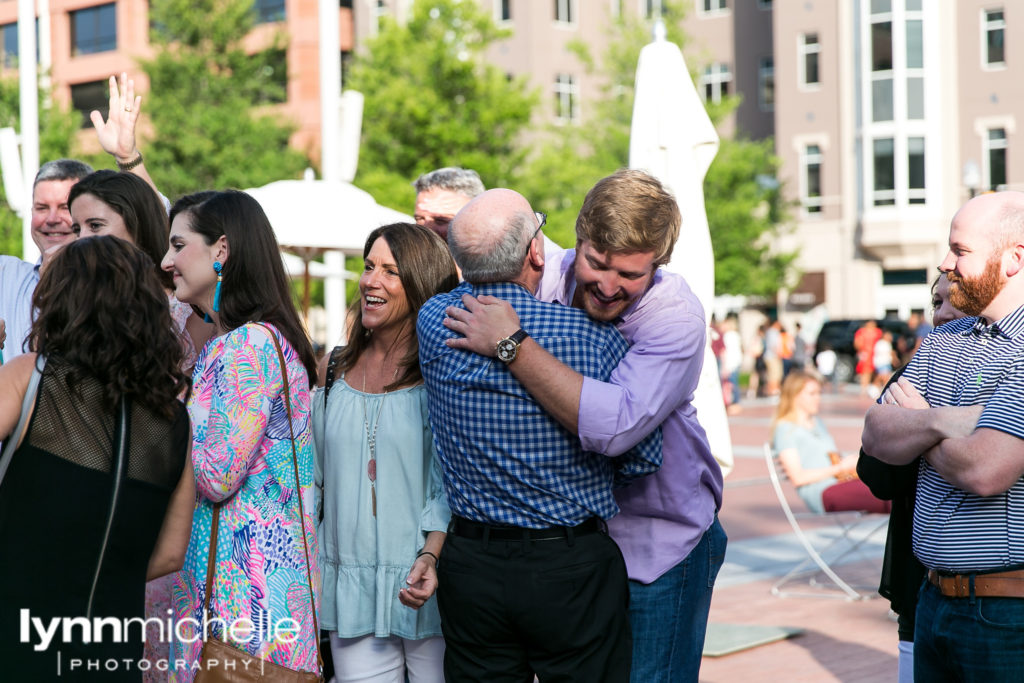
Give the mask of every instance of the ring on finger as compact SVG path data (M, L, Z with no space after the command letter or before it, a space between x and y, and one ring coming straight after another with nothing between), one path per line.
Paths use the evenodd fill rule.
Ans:
M124 111L129 113L132 112L132 107L131 105L127 105L124 107Z

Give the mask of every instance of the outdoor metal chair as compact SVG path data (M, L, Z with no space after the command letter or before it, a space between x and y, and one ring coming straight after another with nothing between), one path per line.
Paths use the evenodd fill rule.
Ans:
M861 553L862 545L887 525L888 515L858 511L846 511L817 513L809 511L803 512L793 512L782 486L782 481L788 479L770 443L765 443L764 450L766 463L772 485L783 511L795 534L808 556L778 580L771 588L772 594L781 597L799 596L840 598L853 601L876 597L876 586L854 586L841 578L833 568L854 553ZM816 548L808 534L800 526L799 519L829 519L840 533L820 549ZM808 578L808 586L817 587L816 591L785 591L784 586L800 578ZM827 590L828 586L817 580L822 573L839 591ZM834 548L841 551L827 563L823 555ZM858 538L851 536L852 532L866 525L867 532Z

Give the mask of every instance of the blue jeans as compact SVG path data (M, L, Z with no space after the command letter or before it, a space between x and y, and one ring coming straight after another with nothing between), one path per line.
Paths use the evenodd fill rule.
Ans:
M697 683L714 582L724 561L727 539L717 517L687 558L650 584L629 580L630 598L630 618L633 634L633 655L631 683Z
M935 586L925 581L920 592L916 616L914 648L914 664L915 680L938 683L957 681L983 681L987 683L1019 682L1024 670L1024 598L970 597L960 598L944 597Z

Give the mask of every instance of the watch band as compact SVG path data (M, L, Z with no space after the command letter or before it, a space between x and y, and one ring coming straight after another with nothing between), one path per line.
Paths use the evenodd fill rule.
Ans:
M522 327L515 332L511 335L507 337L518 345L522 343L529 335Z

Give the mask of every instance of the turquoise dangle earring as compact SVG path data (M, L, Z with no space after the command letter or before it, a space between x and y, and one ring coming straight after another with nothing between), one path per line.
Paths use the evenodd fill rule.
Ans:
M222 263L216 260L213 264L213 268L217 275L217 279L212 308L213 312L219 312L220 308L222 287ZM204 321L211 324L213 321L209 314L204 313L203 316Z
M216 260L213 264L214 269L217 274L217 281L214 296L213 306L212 308L213 312L219 312L221 303L222 285L222 263Z

